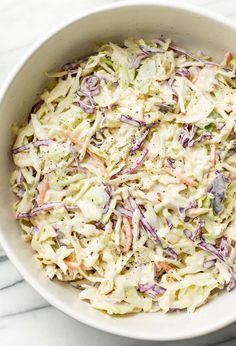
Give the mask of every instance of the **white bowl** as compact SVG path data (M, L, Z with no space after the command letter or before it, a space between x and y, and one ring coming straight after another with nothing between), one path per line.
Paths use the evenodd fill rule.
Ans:
M35 46L15 69L3 88L0 98L0 113L1 117L0 132L0 240L7 254L26 280L46 299L53 305L67 314L86 324L111 333L140 339L153 340L169 340L190 338L214 331L236 320L236 311L234 307L236 300L236 289L230 293L225 293L190 315L185 312L168 314L156 313L136 314L125 317L112 317L93 309L89 304L78 299L77 291L65 284L58 284L47 279L37 267L33 259L31 247L21 239L21 231L11 211L12 195L9 184L9 177L12 166L10 151L11 142L10 127L13 122L20 122L25 115L29 112L38 95L46 83L45 72L56 68L67 62L91 52L95 41L99 39L118 41L130 36L142 37L156 37L162 34L166 37L170 37L183 46L195 51L200 49L212 56L217 60L221 59L226 50L236 51L236 27L226 19L198 8L188 5L172 3L165 0L152 2L143 0L143 2L124 2L110 5L85 13L62 25Z

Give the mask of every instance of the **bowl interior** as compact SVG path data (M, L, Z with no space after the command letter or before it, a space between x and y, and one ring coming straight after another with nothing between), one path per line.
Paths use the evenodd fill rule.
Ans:
M89 304L79 300L76 290L66 285L52 282L47 279L37 267L32 257L32 251L29 244L25 244L21 237L21 233L11 210L12 196L9 183L9 177L12 166L10 151L11 140L10 129L12 123L21 121L28 113L47 82L45 72L56 69L67 62L92 52L95 40L113 41L117 42L129 37L148 37L155 38L161 35L172 38L177 43L195 52L200 49L220 61L225 51L230 50L236 53L235 29L220 18L208 15L203 11L177 5L171 5L164 2L133 4L125 3L108 7L95 13L91 13L77 20L73 21L52 35L34 51L17 71L5 91L0 106L1 125L0 131L0 239L7 253L25 278L49 301L64 312L83 322L98 328L117 334L143 339L166 340L192 337L212 331L225 325L236 319L236 313L231 307L236 300L236 290L228 294L223 294L192 314L183 313L161 314L138 314L125 317L111 317L92 309Z

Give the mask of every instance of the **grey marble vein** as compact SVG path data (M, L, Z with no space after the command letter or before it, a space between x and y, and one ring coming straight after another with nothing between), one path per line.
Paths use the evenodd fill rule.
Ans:
M1 319L5 319L4 318L16 316L24 314L29 313L40 310L45 309L51 307L49 304L47 304L42 306L36 307L32 307L34 308L24 310L22 311L18 311L14 313L12 313L1 315L0 316Z
M6 255L2 255L1 257L0 255L0 262L4 262L8 260L8 257Z
M2 291L6 289L8 289L17 285L25 281L23 279L19 279L21 280L18 280L13 283L9 285L4 286L0 288L0 291Z

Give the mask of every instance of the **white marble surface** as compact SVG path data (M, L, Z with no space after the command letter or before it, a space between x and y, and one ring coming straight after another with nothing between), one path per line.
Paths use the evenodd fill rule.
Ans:
M140 341L114 336L98 331L75 321L52 307L28 285L7 258L0 246L0 346L75 346L109 346L133 345L138 346L164 345L187 346L236 346L236 324L214 333L206 336L186 341L157 343ZM0 0L0 86L14 65L33 43L56 24L74 15L83 9L107 2L111 2L113 0ZM197 4L227 16L236 21L236 0L188 0L189 3Z

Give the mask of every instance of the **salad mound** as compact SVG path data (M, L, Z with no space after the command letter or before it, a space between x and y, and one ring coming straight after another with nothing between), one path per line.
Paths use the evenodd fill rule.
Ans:
M13 131L16 137L12 151L15 167L11 180L12 188L17 197L13 207L23 232L24 239L30 243L37 261L49 278L66 281L76 288L81 299L88 300L94 308L100 309L112 314L124 314L132 312L154 312L160 310L167 312L185 309L191 313L225 288L230 291L234 288L236 275L236 215L235 211L236 181L236 60L227 52L222 63L217 64L201 53L195 55L177 46L170 40L157 39L150 41L139 39L126 39L122 45L108 43L101 46L94 54L63 66L59 72L47 74L51 80L50 87L44 91L39 102L32 108L29 119L21 126L13 125Z

